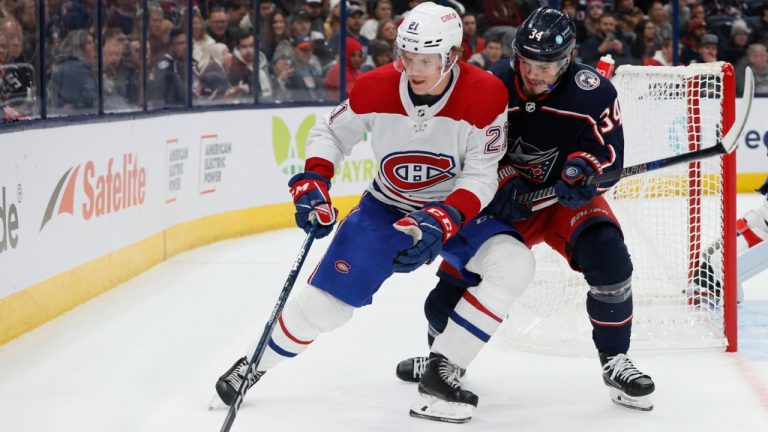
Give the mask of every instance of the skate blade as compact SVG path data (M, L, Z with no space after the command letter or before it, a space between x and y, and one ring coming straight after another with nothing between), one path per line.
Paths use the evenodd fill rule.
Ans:
M610 388L610 395L613 402L622 406L642 411L651 411L654 407L649 397L648 396L634 397L630 396L619 390L614 388Z
M221 399L218 395L219 394L215 394L209 403L208 410L210 411L218 409L226 405L224 403Z
M419 393L417 400L412 405L410 411L412 417L451 423L465 423L471 420L473 414L474 406L467 404L454 402L450 402L425 394Z

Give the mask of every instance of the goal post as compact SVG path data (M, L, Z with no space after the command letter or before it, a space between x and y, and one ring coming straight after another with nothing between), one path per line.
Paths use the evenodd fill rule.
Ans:
M632 283L634 306L631 351L694 349L737 349L736 307L735 186L735 153L664 168L625 178L604 194L619 220L634 266ZM732 64L720 62L681 67L621 66L612 81L618 92L625 140L624 167L715 146L726 134L735 121L735 79ZM544 244L534 247L537 266L533 283L514 304L501 333L507 344L527 350L563 354L594 354L590 324L585 305L588 286L581 274L572 270L564 259Z

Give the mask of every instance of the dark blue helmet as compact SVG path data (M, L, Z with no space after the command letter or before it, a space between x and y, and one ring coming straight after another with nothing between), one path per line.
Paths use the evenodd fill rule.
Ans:
M531 60L545 62L553 62L567 59L573 50L576 43L576 32L574 24L568 15L557 10L546 7L541 7L532 12L518 29L513 44L514 53Z

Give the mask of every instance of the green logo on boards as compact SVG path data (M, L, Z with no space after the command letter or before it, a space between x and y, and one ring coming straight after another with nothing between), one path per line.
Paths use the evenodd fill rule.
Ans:
M310 129L315 125L316 116L312 114L303 119L296 133L295 140L292 140L291 133L285 122L279 117L273 115L272 122L272 137L274 157L280 171L289 176L291 176L303 170L305 157L306 143Z
M316 120L316 114L311 114L303 119L293 136L291 130L282 118L277 116L272 116L272 138L273 152L278 169L285 175L289 177L303 171L306 154L306 145L310 130L314 127ZM336 167L336 172L332 182L349 183L369 183L373 178L376 171L376 165L374 160L369 158L363 159L345 158L341 165ZM360 145L369 146L369 135L365 134L361 139Z

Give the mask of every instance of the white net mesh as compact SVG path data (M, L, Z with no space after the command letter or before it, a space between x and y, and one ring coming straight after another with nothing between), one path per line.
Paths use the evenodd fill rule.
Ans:
M725 346L722 300L722 256L719 246L723 234L722 179L722 158L714 157L699 162L682 164L623 179L605 194L620 221L634 266L633 283L634 312L631 350L706 348ZM620 67L613 82L618 91L625 136L625 167L714 145L722 132L723 73L721 63L682 68L662 67ZM591 327L586 310L587 284L581 275L571 270L566 261L544 244L534 248L537 264L535 280L512 308L500 334L507 344L528 350L565 354L595 354L595 349L591 339ZM719 247L709 249L708 266L701 266L702 254L712 243Z

